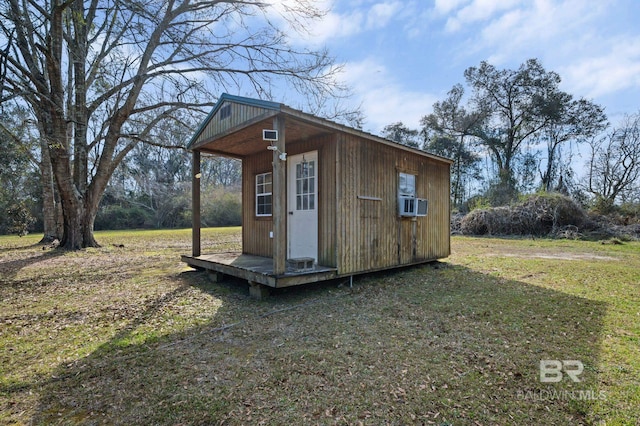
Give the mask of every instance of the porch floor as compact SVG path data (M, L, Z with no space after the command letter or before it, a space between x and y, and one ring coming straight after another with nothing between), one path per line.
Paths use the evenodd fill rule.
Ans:
M312 270L299 271L289 267L284 274L279 275L273 274L273 258L244 254L237 252L226 252L201 255L196 257L182 254L181 260L190 266L240 278L253 282L276 288L329 280L337 277L337 268L318 265Z

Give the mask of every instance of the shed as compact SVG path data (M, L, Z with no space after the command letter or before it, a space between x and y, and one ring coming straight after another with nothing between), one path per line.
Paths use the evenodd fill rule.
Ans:
M446 257L450 255L450 160L294 109L280 103L223 94L187 146L193 152L193 229L192 254L181 257L190 266L246 279L258 293L266 287L284 287L427 262ZM200 165L202 152L240 159L242 163L242 253L212 253L200 245Z

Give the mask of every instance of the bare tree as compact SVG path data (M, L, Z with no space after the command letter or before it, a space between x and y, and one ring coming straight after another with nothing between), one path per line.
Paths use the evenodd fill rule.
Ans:
M617 201L623 201L640 188L640 112L626 117L619 127L614 129L603 138L595 139L590 143L591 150L588 165L587 190L596 197L598 201L606 206L611 206Z
M289 26L303 31L324 13L310 0L298 0L283 6L273 6L266 2L238 0L5 0L0 7L0 101L19 98L29 105L34 114L49 154L63 213L63 232L61 247L73 249L98 245L93 234L93 225L100 200L116 167L139 142L152 141L154 128L163 121L175 119L175 112L186 109L201 112L216 101L214 94L231 87L244 91L251 91L268 98L275 83L287 81L310 98L323 99L343 93L335 78L339 69L325 50L314 51L292 47L286 34L279 29L282 22L289 22Z

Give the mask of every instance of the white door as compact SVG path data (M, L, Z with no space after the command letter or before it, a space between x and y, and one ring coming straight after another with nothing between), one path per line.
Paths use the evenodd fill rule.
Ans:
M318 198L317 190L318 186L317 175L318 171L317 156L317 150L303 154L290 156L287 160L288 166L288 204L287 208L288 214L288 258L294 258L309 257L317 260L318 244Z

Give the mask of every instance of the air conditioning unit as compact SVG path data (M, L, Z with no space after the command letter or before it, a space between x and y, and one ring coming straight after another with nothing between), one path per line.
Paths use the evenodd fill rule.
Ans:
M398 199L399 216L404 217L426 216L428 209L428 203L426 199L419 198L415 198L410 196L400 196Z
M428 211L428 201L425 199L419 198L417 199L416 216L426 216Z

